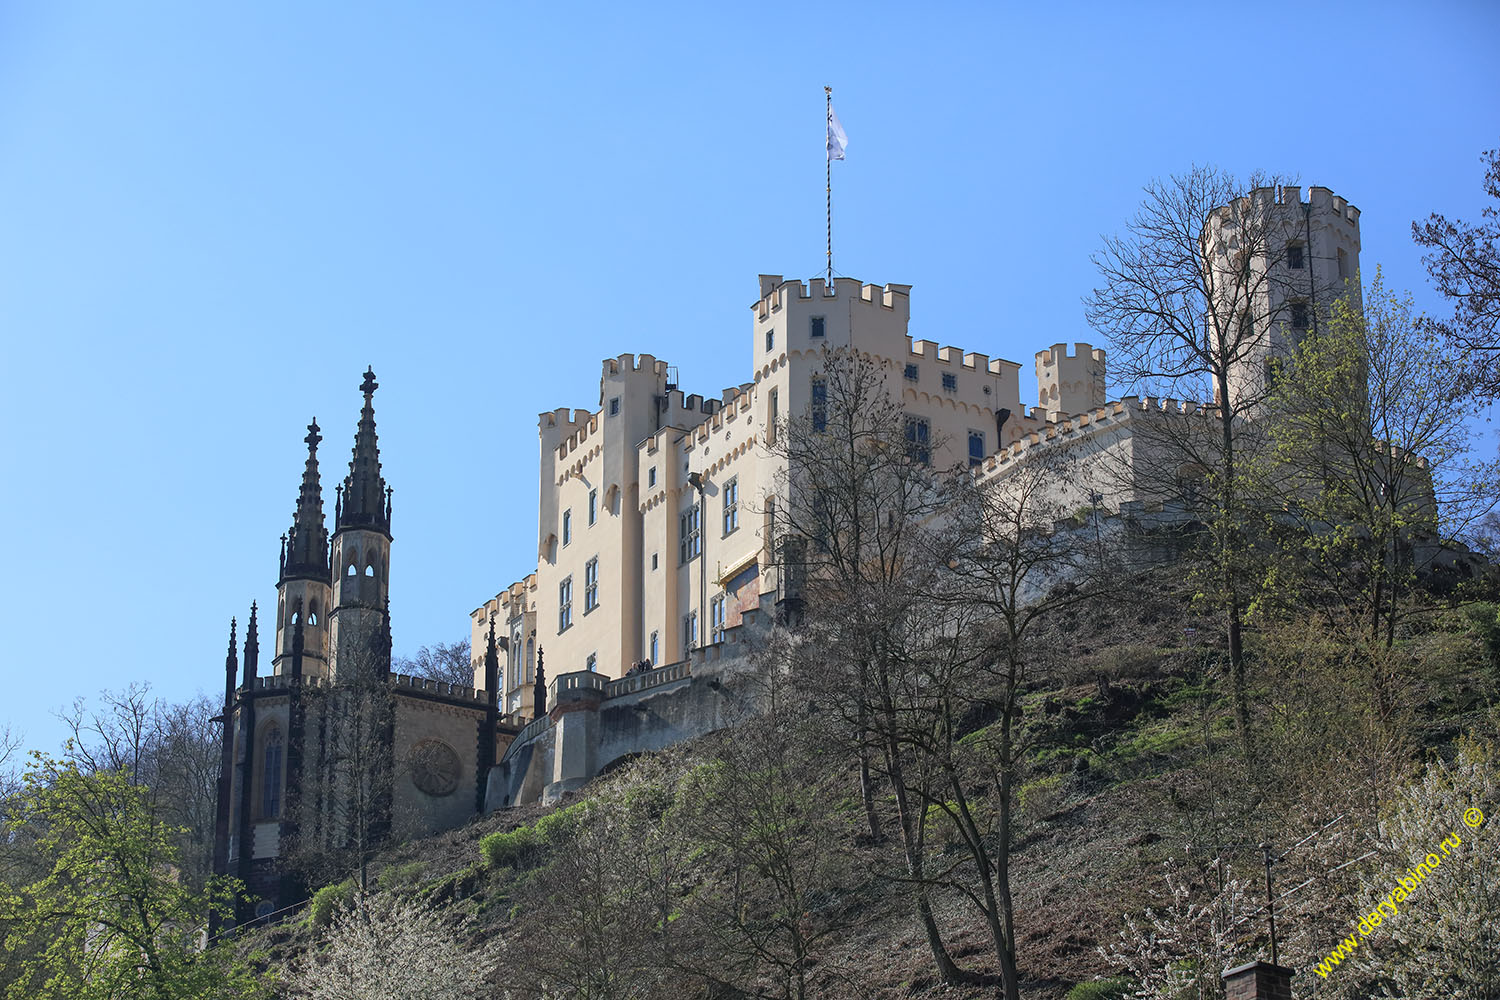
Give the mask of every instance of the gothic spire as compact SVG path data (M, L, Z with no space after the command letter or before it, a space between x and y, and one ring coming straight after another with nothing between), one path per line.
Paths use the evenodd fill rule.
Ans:
M243 685L246 690L253 690L258 671L258 649L257 606L253 600L250 615L247 625L244 647L244 658Z
M372 368L367 368L361 387L364 399L348 474L344 482L336 528L367 527L389 534L390 507L389 493L381 474L372 396L378 387Z
M291 528L284 540L281 570L281 580L298 576L311 577L327 581L329 574L328 535L323 515L317 448L322 439L315 417L308 427L308 433L304 440L308 446L308 453Z

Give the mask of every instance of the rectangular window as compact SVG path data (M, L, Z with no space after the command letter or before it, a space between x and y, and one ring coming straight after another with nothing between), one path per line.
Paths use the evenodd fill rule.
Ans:
M558 630L560 634L572 625L572 582L570 576L559 584L559 625Z
M590 672L596 672L597 668L597 653L590 653L586 659L586 670Z
M774 328L768 328L765 333L765 349L768 353L774 349L775 339L775 333Z
M659 660L659 632L653 631L650 636L649 649L649 661L653 666L657 664Z
M585 566L585 614L595 609L598 605L598 557L593 557Z
M821 316L815 316L810 318L810 336L813 338L821 338L825 336L825 318Z
M597 522L598 506L598 491L595 489L589 492L588 501L588 524L592 525Z
M1346 280L1351 276L1349 272L1348 255L1344 249L1339 248L1337 252L1338 275L1340 279Z
M766 434L767 444L774 444L776 439L777 425L779 421L779 401L778 390L773 388L768 392L768 418Z
M1290 324L1293 329L1302 330L1306 330L1309 325L1309 316L1307 304L1298 302L1291 305L1291 319Z
M685 564L689 562L701 553L701 533L700 510L696 504L691 508L680 515L680 563Z
M984 432L970 430L968 436L968 454L970 467L980 466L986 456L984 444Z
M1304 268L1304 249L1302 245L1298 244L1294 244L1287 247L1287 268L1295 270L1300 270Z
M905 436L907 444L907 457L912 461L925 465L930 463L929 430L929 423L925 418L907 417L905 421Z
M696 648L698 643L698 616L696 610L685 616L683 620L683 639L685 651Z
M914 363L906 363L904 369L904 378L909 381L915 382L919 381L919 366Z
M659 553L653 553L651 557L651 568L653 571L658 569L659 563Z
M950 373L943 373L941 380L942 390L951 392L956 391L956 374Z
M619 414L620 410L620 397L614 397L609 400L608 407L608 416L615 416Z
M822 376L813 376L811 382L811 403L810 407L813 430L819 432L825 431L827 426L827 386L826 379Z
M722 642L724 638L726 606L726 596L722 594L713 597L710 604L711 642L716 643Z
M727 535L738 529L738 484L737 477L729 479L723 486L723 534Z
M571 540L571 509L563 511L561 528L562 540L562 544L565 546L569 544Z
M657 474L657 468L654 466L648 468L648 486L653 488L656 484Z

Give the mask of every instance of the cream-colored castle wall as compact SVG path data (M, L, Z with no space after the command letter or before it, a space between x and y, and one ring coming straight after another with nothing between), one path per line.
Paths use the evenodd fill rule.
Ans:
M1102 349L1094 349L1087 343L1076 343L1074 352L1070 354L1067 345L1060 343L1036 354L1035 360L1039 406L1047 411L1047 418L1054 421L1075 413L1080 413L1103 405L1106 401L1106 352Z

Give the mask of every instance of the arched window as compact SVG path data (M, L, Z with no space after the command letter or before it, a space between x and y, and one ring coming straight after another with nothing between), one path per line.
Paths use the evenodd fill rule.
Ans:
M370 578L375 578L375 569L373 563L371 563L366 565L364 573L365 577Z
M319 617L319 607L316 598L310 601L308 624L315 627L318 623Z
M526 679L529 682L534 679L533 671L535 638L529 638L526 645L525 667Z
M281 805L283 750L283 740L280 728L273 725L265 730L263 741L263 758L261 812L263 819L273 819L279 816Z
M357 574L357 569L355 561L351 560L347 565L346 576L351 577L355 577Z

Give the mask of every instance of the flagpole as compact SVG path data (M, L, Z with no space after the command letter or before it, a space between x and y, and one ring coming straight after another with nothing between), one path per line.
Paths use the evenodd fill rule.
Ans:
M831 196L831 150L826 150L825 160L826 180L827 245L827 281L831 287L833 276L832 251ZM825 85L825 96L826 110L825 127L832 121L831 97L831 87Z

